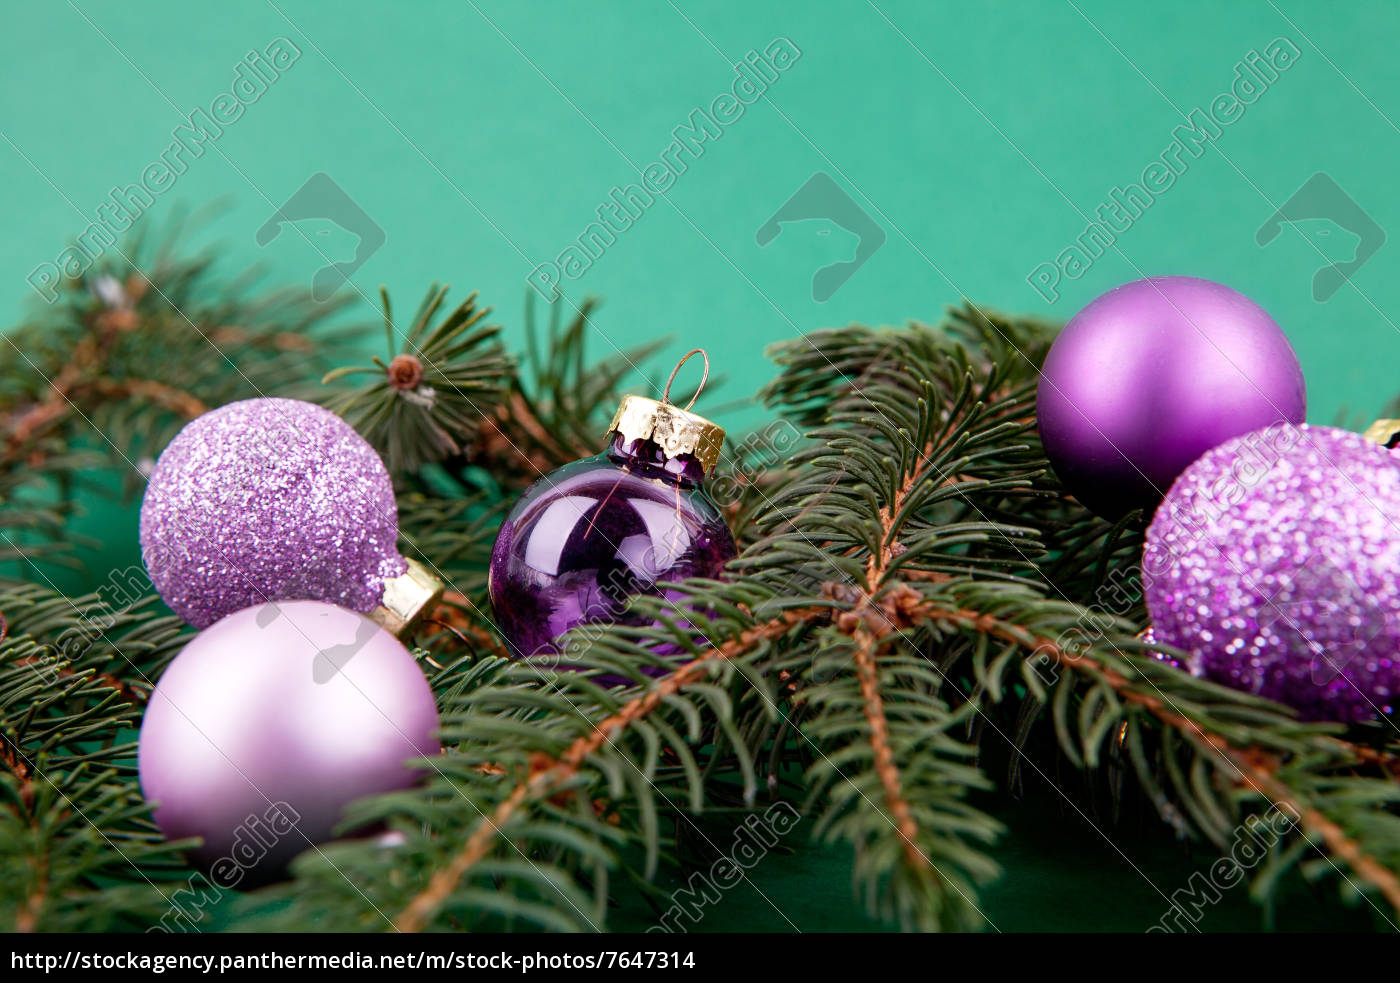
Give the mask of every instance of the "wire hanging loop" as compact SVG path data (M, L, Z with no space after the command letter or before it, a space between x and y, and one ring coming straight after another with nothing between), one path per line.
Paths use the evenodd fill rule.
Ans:
M707 353L704 349L696 348L687 353L676 365L669 378L664 391L662 402L669 403L669 396L671 388L678 373L687 360L698 353L702 357L704 366L701 380L688 404L681 409L689 411L698 398L706 383L710 370L710 365Z

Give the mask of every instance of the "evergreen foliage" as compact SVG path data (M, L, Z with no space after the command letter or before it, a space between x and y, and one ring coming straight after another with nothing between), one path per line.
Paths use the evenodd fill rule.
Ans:
M1328 877L1384 912L1400 911L1397 743L1381 727L1304 724L1283 707L1193 678L1152 655L1135 578L1141 519L1106 524L1067 499L1050 474L1034 428L1034 383L1054 327L962 306L937 325L824 330L773 347L778 373L761 395L775 423L730 443L716 483L743 549L726 582L688 581L684 604L639 597L632 604L665 628L579 628L557 660L512 659L489 619L484 568L503 511L540 474L599 449L607 419L632 372L657 346L588 359L592 307L556 307L521 358L507 352L474 295L453 309L436 285L406 325L383 303L389 361L339 369L364 331L332 327L330 308L249 281L219 282L207 257L185 257L176 241L138 247L141 269L107 268L9 333L0 355L0 601L0 927L22 930L202 928L217 901L234 928L337 930L603 929L621 893L641 895L662 919L671 903L654 884L662 867L686 874L704 851L706 813L741 816L787 801L804 818L798 829L851 851L857 895L878 919L912 930L979 928L978 888L995 875L1000 825L979 806L979 791L1079 772L1088 788L1146 801L1176 833L1225 848L1245 818L1282 809L1299 821L1252 873L1254 896L1267 901L1288 869ZM440 704L445 754L424 763L419 787L357 804L345 827L383 830L303 854L292 879L228 901L158 836L135 782L134 738L152 683L190 635L140 583L69 598L52 589L46 571L75 557L68 530L76 497L105 466L138 492L150 463L183 423L212 406L260 394L315 399L343 414L383 454L399 490L404 552L436 567L450 587L413 642Z

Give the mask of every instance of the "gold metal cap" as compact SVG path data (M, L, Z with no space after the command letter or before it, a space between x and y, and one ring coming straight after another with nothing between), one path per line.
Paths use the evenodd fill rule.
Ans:
M669 403L635 395L623 397L608 430L608 434L619 433L627 440L650 440L659 445L669 458L688 453L696 458L707 475L718 463L725 433L724 429L709 420Z
M411 558L404 558L408 568L404 574L385 581L381 604L368 613L367 617L396 636L401 636L427 611L441 599L444 591L444 584L421 564Z
M1363 435L1367 440L1389 447L1396 438L1400 436L1400 420L1394 419L1378 419L1369 426Z

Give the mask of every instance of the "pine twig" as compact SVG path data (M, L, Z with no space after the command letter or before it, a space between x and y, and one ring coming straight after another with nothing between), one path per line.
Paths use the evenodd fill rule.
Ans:
M1273 774L1273 755L1258 747L1237 747L1222 736L1205 731L1200 724L1170 709L1159 696L1136 689L1128 678L1085 653L1068 654L1055 640L1009 628L991 615L974 611L942 609L931 605L914 610L913 617L969 629L1050 656L1057 664L1108 684L1126 702L1140 706L1162 722L1221 756L1240 775L1240 782L1255 793L1298 816L1304 828L1323 839L1334 854L1343 858L1357 874L1378 889L1400 916L1400 878L1369 855L1337 825L1314 808L1300 804L1290 789Z
M598 722L591 733L575 740L555 762L540 763L529 777L516 785L488 817L483 817L456 856L444 868L433 874L424 890L417 894L394 920L396 931L419 932L468 871L485 857L509 820L526 802L548 797L576 774L590 756L620 732L661 706L665 698L681 691L713 663L721 662L763 640L777 638L804 620L804 611L788 611L782 616L745 630L728 642L715 647L658 680L648 691L632 699L614 714Z

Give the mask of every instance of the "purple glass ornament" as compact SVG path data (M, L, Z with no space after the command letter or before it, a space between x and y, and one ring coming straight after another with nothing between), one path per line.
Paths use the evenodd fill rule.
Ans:
M1231 288L1202 279L1174 276L1132 281L1101 296L1078 313L1055 340L1045 360L1037 396L1039 428L1047 456L1065 488L1091 510L1113 519L1133 508L1154 508L1176 477L1200 455L1229 438L1279 422L1302 423L1305 417L1305 386L1299 363L1283 332L1262 308Z
M1157 511L1147 533L1143 563L1144 594L1156 638L1190 653L1191 667L1209 679L1293 706L1304 719L1353 721L1391 711L1400 682L1400 544L1393 517L1400 516L1400 460L1359 435L1336 428L1277 425L1229 441L1206 453L1180 476Z
M661 590L657 582L719 576L737 551L733 536L703 486L704 467L692 454L670 455L652 440L630 440L617 431L605 453L566 465L534 483L513 508L499 532L490 563L490 595L496 623L516 654L527 656L556 652L556 639L581 623L647 623L640 616L623 613L628 598L642 592L678 600L677 592Z
M405 764L413 758L438 754L438 718L432 691L411 654L393 636L359 614L321 602L293 601L244 609L200 632L165 670L149 701L140 732L138 757L141 788L147 800L155 804L154 818L166 838L202 837L203 845L191 851L192 860L222 887L249 886L277 876L293 856L330 837L347 804L364 796L410 787L420 773Z
M229 404L204 414L185 426L164 450L150 478L141 510L140 539L147 570L157 591L176 614L200 629L235 611L263 602L296 599L322 600L365 613L380 603L385 580L402 574L407 566L397 552L397 506L388 473L374 449L338 416L312 403L276 398L259 398Z

